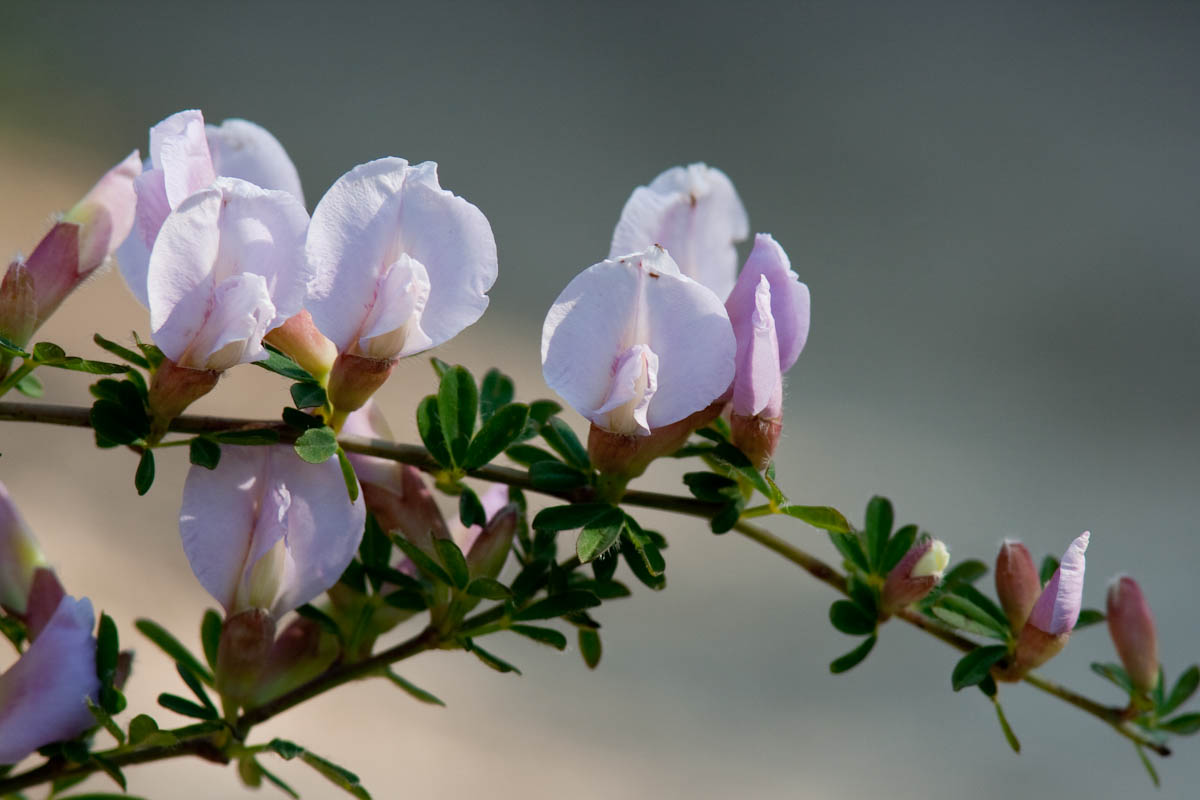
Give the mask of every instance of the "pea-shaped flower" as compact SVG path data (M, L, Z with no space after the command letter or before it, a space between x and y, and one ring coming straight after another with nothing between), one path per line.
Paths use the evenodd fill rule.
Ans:
M725 304L737 341L736 370L732 394L731 425L734 442L762 469L770 461L782 429L782 406L783 374L794 364L805 345L809 329L810 295L807 287L790 267L789 259L782 248L769 234L758 234L752 251Z
M39 748L52 742L73 738L96 723L88 708L87 699L97 699L100 686L96 673L96 641L93 635L94 612L88 599L77 599L65 596L38 637L11 667L0 676L0 764L15 764Z
M746 211L731 181L721 170L697 163L671 168L657 176L649 185L636 188L624 206L612 238L610 258L644 250L656 243L669 252L683 274L705 285L723 300L734 286L737 264L735 243L745 240L749 233L749 223Z
M1040 666L1055 656L1065 647L1081 611L1086 560L1085 556L1091 533L1085 532L1074 540L1065 552L1058 568L1042 590L1020 632L1010 667L1004 677L1010 680L1018 680L1027 672Z
M167 216L193 194L209 186L219 176L243 179L264 189L284 191L292 195L303 207L304 199L297 171L281 144L267 131L254 123L239 119L226 120L221 126L206 125L199 110L184 110L170 116L150 128L149 157L135 185L137 195L136 224L117 254L122 274L133 293L143 305L149 306L147 275L151 253L158 234Z
M387 377L398 358L417 353L447 341L480 318L488 305L487 294L497 275L496 247L489 221L476 206L440 187L435 163L412 164L391 156L360 165L338 179L322 198L314 212L307 240L307 255L314 273L306 306L316 327L334 343L340 355L330 380L329 397L338 411L349 412L359 408Z
M198 580L231 616L249 609L264 609L275 619L318 596L337 581L356 553L364 529L365 511L361 498L351 503L336 456L319 464L304 463L289 446L266 447L222 446L219 464L213 471L193 465L185 483L180 525L184 550Z

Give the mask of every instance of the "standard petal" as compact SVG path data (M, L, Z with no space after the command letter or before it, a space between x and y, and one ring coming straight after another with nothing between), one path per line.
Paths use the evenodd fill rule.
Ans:
M750 332L756 307L755 297L761 278L765 276L771 286L771 311L775 323L779 349L780 370L785 373L795 362L805 345L808 336L810 315L810 297L808 288L791 269L789 259L780 245L768 234L758 234L755 239L755 245L726 302L726 307L739 342Z
M487 305L486 293L496 278L496 246L487 220L476 207L438 186L435 165L428 163L412 167L400 158L384 158L356 167L334 183L315 209L306 248L314 273L307 306L317 327L345 353L356 343L365 320L375 302L382 275L405 254L422 265L428 275L430 291L421 326L433 347L447 340L480 317Z
M199 110L185 110L177 113L161 121L150 130L150 156L154 169L162 171L166 196L171 208L176 208L192 194L210 185L216 177L205 133L203 118Z
M637 187L626 202L613 235L609 258L644 250L654 244L659 244L671 254L683 274L704 284L721 298L725 298L734 284L737 265L736 243L745 239L750 231L747 213L730 179L718 169L698 163L683 167L674 167L662 173L648 186Z
M1059 567L1043 589L1029 617L1029 623L1041 630L1052 635L1068 633L1074 628L1081 610L1085 568L1085 554L1090 538L1090 532L1084 532L1072 542L1064 554Z
M64 597L49 622L38 637L13 665L0 678L0 764L15 764L45 744L75 737L96 723L87 706L87 699L97 699L100 686L96 673L96 643L92 633L94 614L89 600Z
M736 373L732 400L733 413L744 416L755 416L763 412L773 400L781 401L782 377L780 369L779 348L775 324L771 309L771 289L766 276L760 276L760 282L755 296L756 310L752 315L749 329L737 340Z
M239 178L263 188L288 192L304 206L304 197L298 172L281 143L266 129L250 121L235 118L226 120L219 126L206 125L205 132L214 170L217 176Z
M266 466L270 449L265 447L244 447L222 446L220 462L215 470L192 465L185 481L180 519L180 526L183 548L193 572L203 587L230 613L234 608L237 589L250 549L261 498L266 490Z

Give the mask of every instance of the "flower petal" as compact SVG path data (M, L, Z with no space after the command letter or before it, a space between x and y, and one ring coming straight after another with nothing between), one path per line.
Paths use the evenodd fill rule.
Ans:
M205 370L224 370L241 363L247 363L265 358L267 353L261 343L269 324L277 315L267 289L266 279L259 275L242 274L232 276L221 282L213 291L207 316L183 355L176 360L179 366ZM155 335L167 336L171 328L171 318Z
M139 152L135 149L128 157L107 172L87 194L64 216L63 221L81 224L78 273L84 274L98 267L130 233L135 219L136 197L134 183L143 170Z
M745 416L760 415L774 399L776 405L767 416L777 418L782 410L782 379L776 328L771 309L771 288L766 276L761 276L755 296L756 309L752 315L749 328L737 342L737 368L732 399L733 413Z
M486 292L495 281L497 266L495 244L489 223L479 209L440 187L432 161L413 167L400 158L384 158L358 166L341 177L324 196L314 212L307 243L307 254L315 272L307 305L317 327L345 353L356 343L366 318L375 303L386 271L406 254L425 268L430 285L429 297L420 324L432 347L446 341L477 320L487 307Z
M0 481L0 604L19 614L25 613L30 590L36 569L48 563L31 531L17 508L4 484Z
M626 203L614 231L609 258L644 250L654 244L659 244L671 254L683 274L705 285L721 298L726 298L734 284L737 262L735 243L745 239L749 232L748 216L732 183L722 171L697 162L686 167L673 167L658 175L651 184L636 188Z
M205 133L202 113L197 110L185 110L169 116L150 129L150 157L154 169L162 171L166 197L171 208L175 208L195 192L210 185L216 177Z
M89 600L64 597L49 622L38 637L13 665L0 678L0 764L15 764L39 748L52 742L72 738L96 724L86 702L88 698L96 699L100 688L96 672L96 643L92 633L94 613Z
M431 289L427 271L421 263L403 253L395 264L391 265L381 277L375 301L363 322L360 337L351 352L371 358L386 360L422 351L432 346L432 341L421 326Z
M810 297L808 288L791 269L789 259L780 245L768 234L758 234L755 239L755 245L726 302L726 306L739 343L746 339L752 327L752 317L756 309L755 297L761 278L765 276L771 286L771 311L775 324L779 350L780 370L785 373L795 362L805 345L809 331Z
M1072 542L1064 554L1060 565L1042 591L1030 615L1028 623L1045 632L1054 635L1068 633L1074 628L1081 610L1085 568L1085 554L1090 538L1090 532L1084 532Z
M304 206L304 197L300 179L296 168L281 143L266 129L250 121L235 118L224 120L220 126L206 125L205 131L215 175L242 179L265 189L285 191L292 195Z

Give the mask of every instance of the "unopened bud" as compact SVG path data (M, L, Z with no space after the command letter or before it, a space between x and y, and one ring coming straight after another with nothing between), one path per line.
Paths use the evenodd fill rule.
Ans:
M520 511L515 505L507 505L494 515L470 546L466 558L471 577L495 578L501 570L510 552Z
M261 704L321 674L338 656L339 646L335 636L327 632L315 621L298 616L281 632L272 645L255 691L254 704Z
M216 673L216 688L222 697L235 704L242 705L252 703L255 697L255 690L266 666L274 639L275 625L271 615L262 608L255 608L232 615L224 622L219 643Z
M30 271L24 262L18 260L10 264L0 284L0 335L18 345L23 346L28 342L36 327L37 309L34 281ZM0 377L7 373L7 366L11 361L11 355L0 355Z
M24 616L28 610L30 594L38 571L47 565L47 561L31 531L21 515L3 483L0 483L0 605L17 615Z
M1028 549L1018 541L1006 540L1001 546L995 566L995 582L998 599L1007 617L1012 631L1018 634L1024 625L1041 591L1041 581Z
M939 582L950 558L948 550L942 541L926 537L916 543L888 574L881 592L881 611L886 615L891 615L925 597Z
M1126 576L1118 576L1109 585L1107 596L1107 622L1111 636L1119 656L1135 688L1144 693L1153 690L1158 681L1159 673L1156 626L1151 611L1137 582Z
M1087 531L1072 542L1064 554L1059 567L1043 589L1035 602L1027 620L1021 629L1009 668L999 677L1012 681L1020 680L1027 673L1045 663L1058 654L1066 645L1080 614L1085 568L1085 553L1091 536Z
M347 415L361 408L384 383L390 375L398 361L397 359L378 359L345 353L337 357L332 368L327 389L327 396L335 411L332 426L339 431Z
M148 393L148 402L151 414L151 439L154 443L166 433L172 420L181 414L194 402L214 388L222 372L215 370L200 370L180 366L167 357L154 371Z
M282 351L320 382L324 382L332 369L338 354L336 346L317 329L308 310L304 309L286 320L282 325L271 330L265 337L265 341Z

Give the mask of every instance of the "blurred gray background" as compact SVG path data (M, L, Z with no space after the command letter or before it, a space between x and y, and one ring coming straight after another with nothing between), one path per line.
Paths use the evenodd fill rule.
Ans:
M486 319L438 354L481 371L496 363L516 376L522 397L544 396L536 350L544 310L573 274L603 257L627 193L671 165L703 160L725 169L740 190L755 230L774 233L813 292L813 335L790 377L779 477L795 501L835 504L857 521L871 493L893 497L900 522L915 521L948 541L954 556L991 558L1003 536L1022 537L1039 558L1091 529L1086 604L1101 607L1107 577L1125 570L1141 580L1160 623L1163 661L1173 676L1200 656L1194 575L1200 556L1194 497L1200 471L1200 329L1200 6L1188 3L600 3L280 4L40 3L8 0L0 10L0 251L30 250L55 210L69 207L105 168L145 141L148 126L180 108L200 107L211 122L240 115L268 127L298 164L311 210L329 183L356 164L385 154L439 162L442 183L486 212L499 242L501 272ZM425 654L402 672L450 703L434 710L384 686L354 685L266 726L358 771L377 797L780 798L1141 797L1152 791L1130 746L1097 721L1022 686L1001 693L1025 752L1011 754L982 695L949 690L955 653L901 625L888 625L872 658L844 677L829 676L827 663L854 644L828 626L829 591L753 543L658 517L670 537L668 592L643 591L602 611L605 657L598 671L514 637L488 645L523 668L525 677L499 676L459 653ZM88 450L88 434L0 423L0 471L74 593L90 595L140 648L130 710L144 710L176 680L165 661L132 633L131 618L147 613L190 633L209 600L188 573L175 528L184 457L160 459L160 480L145 500L134 496L132 455ZM91 332L148 331L147 318L112 272L75 296L42 333L75 352L92 353ZM238 796L234 772L196 763L130 769L131 790L160 799ZM1044 673L1109 702L1119 698L1086 664L1115 658L1103 627L1079 634ZM287 398L280 382L244 366L199 407L209 411L274 413ZM412 441L412 400L432 389L432 374L421 358L401 367L384 394L394 428ZM1162 768L1164 797L1195 797L1200 742L1186 740ZM46 375L54 401L87 403L84 376ZM297 764L277 768L311 799L337 795ZM823 537L801 525L772 526L790 540L831 556ZM655 466L647 485L675 488L678 464Z

